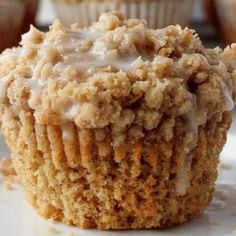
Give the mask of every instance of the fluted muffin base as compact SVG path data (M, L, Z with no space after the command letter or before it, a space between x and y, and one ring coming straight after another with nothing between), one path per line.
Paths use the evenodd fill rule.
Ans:
M19 117L14 117L10 108L6 108L2 117L2 127L7 142L12 152L13 161L17 172L22 182L29 200L41 215L47 218L51 218L84 228L115 229L131 229L165 227L183 223L202 213L212 199L217 172L217 164L219 160L219 154L226 140L226 136L231 120L231 112L225 112L218 123L209 122L203 127L199 127L197 145L189 154L192 158L189 176L189 186L184 194L178 194L176 188L183 161L185 129L183 120L179 118L172 120L172 127L166 126L168 118L160 124L156 130L146 131L145 135L139 140L134 140L127 138L126 145L116 147L113 143L113 138L110 127L95 130L78 130L72 122L66 126L44 125L37 123L31 110L21 110ZM167 129L175 134L170 141L165 141L163 136Z

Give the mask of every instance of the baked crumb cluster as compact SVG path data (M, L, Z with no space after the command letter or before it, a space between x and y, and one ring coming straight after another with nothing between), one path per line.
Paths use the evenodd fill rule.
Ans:
M10 157L6 157L8 158L4 158L0 160L0 173L6 176L12 176L16 175L16 173L12 163L12 159L11 161Z
M25 96L29 96L29 105L35 112L36 119L43 124L52 123L57 124L70 120L74 121L79 128L101 128L116 122L117 129L122 129L129 125L134 124L147 130L155 129L163 115L175 117L185 115L196 110L196 119L199 126L208 118L219 112L233 109L231 98L235 81L234 64L226 63L231 57L235 59L235 44L223 51L219 49L211 50L206 50L193 30L187 28L183 29L179 26L170 26L166 28L157 30L150 30L143 21L135 19L126 20L118 13L109 13L101 16L99 22L88 28L78 29L75 24L70 29L66 29L56 20L48 33L43 33L32 27L30 31L22 37L21 48L6 50L0 57L1 97L11 94L10 101L16 113L23 104L16 98L21 96L24 89Z
M8 190L12 190L13 188L12 184L20 184L20 182L17 175L16 176L16 172L12 162L12 159L9 157L4 157L6 158L1 158L0 163L0 184L3 184L4 188Z

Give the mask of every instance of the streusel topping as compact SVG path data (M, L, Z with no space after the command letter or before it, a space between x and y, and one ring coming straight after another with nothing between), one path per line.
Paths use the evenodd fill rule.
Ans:
M124 125L135 123L142 126L148 130L155 128L164 112L171 115L178 116L191 113L196 103L199 107L196 112L196 118L199 124L208 116L223 110L232 110L234 104L232 100L234 69L228 60L235 57L235 46L224 51L218 50L206 50L193 30L187 28L183 29L179 26L170 26L163 29L153 30L149 29L144 21L134 19L126 20L118 13L109 13L101 16L99 22L88 28L80 29L74 25L69 29L65 29L59 21L55 21L48 33L43 33L32 27L29 32L22 37L21 48L6 50L0 57L0 98L6 97L8 87L8 92L14 91L16 99L26 89L29 93L29 105L35 112L35 117L43 123L47 123L53 116L55 124L73 119L79 128L99 128L111 124L124 117L126 121L119 122ZM9 103L13 103L17 112L22 104L17 104L17 99ZM223 56L232 53L231 57Z

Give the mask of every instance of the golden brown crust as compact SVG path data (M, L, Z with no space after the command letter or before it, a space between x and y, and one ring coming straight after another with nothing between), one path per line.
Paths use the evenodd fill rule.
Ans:
M0 161L0 173L4 175L5 176L12 176L16 175L16 173L12 163L12 159L9 157L5 157L7 158L2 158Z

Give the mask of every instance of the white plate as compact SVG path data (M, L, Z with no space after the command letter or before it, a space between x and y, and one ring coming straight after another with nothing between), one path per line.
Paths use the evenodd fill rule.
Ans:
M0 186L0 236L48 236L52 235L65 236L70 233L72 233L76 236L126 236L130 235L141 236L154 236L179 235L183 236L187 235L198 236L219 236L236 235L236 155L236 120L232 126L228 136L228 141L221 155L221 159L225 166L220 172L217 184L217 190L213 201L202 216L199 217L184 225L165 230L128 231L120 231L116 232L112 231L82 230L72 227L64 226L63 224L50 222L45 220L38 215L25 200L22 192L20 186L14 186L14 190L11 191L7 190L2 186ZM5 146L1 137L1 141L0 151L1 157L9 153ZM56 229L58 233L53 233L49 232L51 227Z

